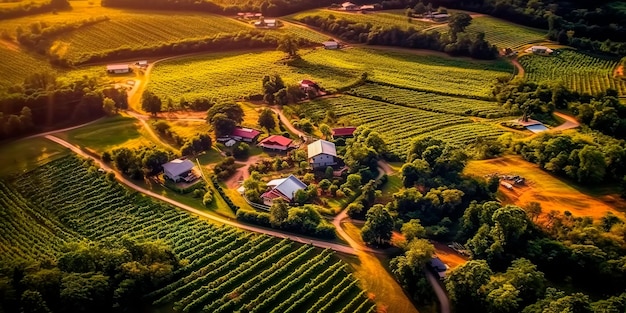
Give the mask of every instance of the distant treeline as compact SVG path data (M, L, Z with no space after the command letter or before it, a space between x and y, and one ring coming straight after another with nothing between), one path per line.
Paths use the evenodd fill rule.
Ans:
M434 31L421 31L411 28L404 30L397 27L387 28L374 27L370 24L359 23L350 21L343 18L336 18L332 15L326 18L321 16L306 16L299 21L319 28L326 32L336 35L342 39L348 41L364 43L371 45L379 45L396 46L409 48L434 50L445 52L451 55L460 56L468 56L479 59L495 59L498 55L498 51L496 47L488 43L484 38L484 33L473 35L461 32L454 36L450 36Z
M64 10L71 9L71 6L68 0L52 0L48 2L43 2L39 3L29 2L22 4L16 4L15 6L9 7L0 8L0 20L30 15L44 13L56 10Z
M144 9L171 10L188 10L205 12L217 14L233 15L239 12L250 11L260 12L267 16L280 16L294 13L305 10L329 5L334 2L331 0L320 0L316 1L304 0L273 0L265 1L257 5L250 4L238 6L221 6L210 1L184 0L153 0L149 1L141 0L102 0L102 6L109 7L118 7Z
M468 1L446 0L423 1L429 3L434 7L443 6L447 8L461 9L483 13L502 18L523 25L549 30L549 37L562 43L584 49L622 55L626 54L626 24L622 21L626 20L626 11L610 6L617 1L602 0L596 1L573 0L556 2L551 1L521 0L472 0ZM392 0L380 2L384 9L403 9L408 7L412 8L422 0Z

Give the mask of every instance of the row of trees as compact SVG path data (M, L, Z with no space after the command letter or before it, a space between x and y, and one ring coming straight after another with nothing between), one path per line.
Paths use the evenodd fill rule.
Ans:
M480 59L495 59L498 55L498 49L486 41L484 32L475 35L471 35L464 32L465 28L470 25L472 18L466 13L453 13L450 18L448 35L435 31L421 31L410 28L404 31L398 27L387 28L375 27L370 24L352 22L343 18L338 19L331 15L327 18L320 16L305 16L300 21L336 35L347 41L357 42L375 45L385 45L419 49L426 49L446 52L452 55L469 56Z
M42 260L38 263L5 264L0 270L0 301L2 309L7 312L53 312L57 313L104 312L139 312L145 304L141 300L142 296L169 280L173 272L179 268L179 263L170 248L160 241L150 242L138 242L125 238L114 242L90 242L86 241L69 243L64 252L55 259Z
M2 113L3 128L0 132L5 138L17 136L32 131L38 131L43 129L70 125L95 119L128 107L126 90L107 87L103 88L98 78L86 76L76 81L59 81L56 74L49 72L33 73L27 77L23 84L16 85L0 92L0 113Z
M109 152L104 152L101 159L105 162L112 162L117 169L122 173L129 176L134 179L140 179L146 176L157 175L163 171L162 165L175 157L172 152L156 148L157 147L143 147L140 149L132 149L124 147L120 148L116 148Z
M68 0L49 0L51 1L33 2L25 2L17 4L10 6L2 7L0 10L0 18L1 20L37 14L59 10L67 10L72 8Z

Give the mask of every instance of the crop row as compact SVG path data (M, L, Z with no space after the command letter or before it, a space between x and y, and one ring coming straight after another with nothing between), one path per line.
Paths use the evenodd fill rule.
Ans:
M67 240L86 237L93 240L118 238L122 236L151 240L160 239L170 244L177 257L187 260L187 265L174 272L170 283L145 296L159 306L173 306L185 312L195 312L208 305L209 311L226 312L245 307L255 308L272 296L274 300L265 303L265 308L269 310L283 299L287 299L304 288L309 280L321 281L326 278L323 274L333 256L332 251L320 252L312 246L296 244L287 239L280 241L271 237L243 232L227 226L217 226L128 190L106 179L104 175L89 169L77 157L64 157L16 178L11 188L0 184L0 206L20 209L0 212L3 229L10 229L11 236L0 240L0 250L3 258L54 256ZM341 298L329 309L336 312L343 310L343 304L359 302L353 298L356 293L351 292L334 297ZM328 286L318 288L317 296L324 297L332 289ZM349 274L342 270L337 277L342 280ZM274 295L267 290L277 291L278 286L282 288ZM21 194L14 194L17 185Z
M554 56L549 56L527 55L520 57L519 61L525 70L525 78L530 81L541 82L561 82L567 87L579 92L593 94L604 91L608 88L612 88L618 91L619 95L626 95L626 81L613 76L613 72L619 60L595 56L568 49L555 50Z

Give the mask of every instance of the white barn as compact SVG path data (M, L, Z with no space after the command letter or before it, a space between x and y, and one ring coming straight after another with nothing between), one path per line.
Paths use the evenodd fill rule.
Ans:
M318 140L308 145L308 159L313 169L322 168L336 164L336 157L337 157L335 144L324 140Z
M261 195L261 200L262 198L264 204L270 206L273 204L274 199L281 198L288 202L292 202L295 196L296 191L307 188L307 185L291 174L288 178L275 179L267 183L267 186L271 188L270 190Z
M164 176L169 179L175 182L183 181L189 181L190 177L196 178L196 176L191 172L194 167L194 163L187 159L176 159L162 165L164 172Z
M322 43L325 49L333 50L335 49L339 49L339 43L335 41L326 41Z
M111 64L106 66L107 73L114 74L130 73L130 66L127 64Z

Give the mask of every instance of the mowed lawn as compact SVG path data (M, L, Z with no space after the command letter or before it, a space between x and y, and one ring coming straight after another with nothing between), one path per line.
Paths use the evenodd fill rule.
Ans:
M159 146L147 133L142 127L139 121L131 117L117 116L116 117L108 118L90 125L55 135L82 148L97 154L120 147L137 148L144 146Z
M611 212L622 218L626 217L626 201L620 199L618 195L606 194L595 195L581 191L566 181L560 179L542 170L535 164L525 161L520 156L508 155L502 157L488 160L470 161L464 170L466 174L482 177L492 173L520 175L526 179L526 186L516 187L511 191L501 187L501 194L505 197L504 202L513 204L523 207L534 201L540 203L544 214L548 213L552 210L563 212L568 211L577 216L589 216L598 219Z
M10 142L0 145L0 171L0 178L16 174L20 174L31 170L51 161L65 156L69 154L69 150L51 141L44 138L38 137Z

